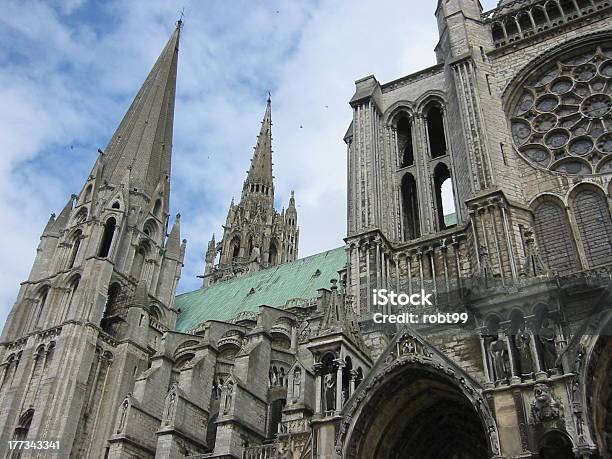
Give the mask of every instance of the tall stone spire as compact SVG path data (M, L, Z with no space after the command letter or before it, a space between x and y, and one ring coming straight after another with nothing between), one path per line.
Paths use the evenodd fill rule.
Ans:
M272 124L271 119L271 99L268 97L266 109L254 153L251 163L246 182L248 184L258 184L273 187L272 164L272 141L271 128Z
M130 171L130 188L146 192L150 197L159 183L170 175L175 97L179 40L182 22L178 21L175 29L106 148L103 158L103 178L112 184L117 185L123 181L126 169Z

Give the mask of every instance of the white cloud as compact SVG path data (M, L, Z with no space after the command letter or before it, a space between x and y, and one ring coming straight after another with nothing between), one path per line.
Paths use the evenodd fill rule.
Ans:
M185 6L186 17L181 44L175 124L172 207L182 213L183 234L189 241L181 289L196 288L200 283L194 277L202 271L202 254L213 231L219 238L231 196L238 198L263 114L267 89L273 92L273 126L277 206L287 206L290 190L295 189L301 229L300 255L304 256L341 245L346 229L346 151L342 139L351 117L350 100L356 79L374 73L382 83L434 63L433 48L438 38L433 12L436 2L408 2L401 0L366 2L324 0L317 2L285 1L255 2L244 0L234 2L210 1L87 2L75 0L49 2L4 2L0 25L0 119L0 207L6 236L0 243L3 276L0 280L0 323L14 301L20 281L26 280L40 235L51 211L60 211L71 193L79 190L95 158L97 147L104 147L168 37L180 9ZM493 7L494 0L487 0L485 8Z

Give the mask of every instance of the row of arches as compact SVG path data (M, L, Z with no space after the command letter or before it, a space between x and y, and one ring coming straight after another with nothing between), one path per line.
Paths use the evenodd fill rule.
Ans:
M493 41L496 47L500 47L523 38L559 25L568 21L593 12L610 4L605 0L549 0L523 10L514 15L507 15L502 19L494 21L491 25L491 30Z
M550 271L556 274L564 274L596 267L612 262L612 219L607 197L599 187L589 184L582 184L575 188L569 195L569 207L559 197L552 195L544 195L538 198L532 206L534 218L534 228L542 259Z
M431 159L439 158L447 154L447 148L442 107L436 103L428 108L425 113L425 122L427 133L429 152ZM413 120L407 112L401 111L396 116L395 126L397 138L398 156L399 154L398 163L401 168L408 167L415 165L415 148L413 126Z
M442 230L452 227L456 224L456 213L454 189L451 173L449 167L443 162L439 162L434 168L432 177L437 223L437 229ZM421 215L419 195L417 180L410 172L406 172L402 177L400 188L402 225L402 233L405 241L415 239L421 237Z
M255 252L260 249L253 243L253 237L249 236L247 240L243 242L240 235L234 235L230 242L229 249L231 256L231 262L239 258L242 250L244 254L243 256L249 258L257 256L261 256L262 255ZM279 245L276 239L271 240L268 253L268 259L267 261L269 266L274 266L279 264ZM255 261L261 261L260 259Z
M28 307L25 311L25 319L22 323L22 331L19 335L44 327L45 322L49 322L46 316L54 312L49 309L49 305L56 297L52 298L52 288L50 284L45 283L36 290L33 297L30 302ZM64 322L68 317L70 312L74 306L75 296L81 280L80 274L75 274L66 281L59 285L59 289L62 293L55 302L58 307L54 309L55 313L51 320L58 323Z

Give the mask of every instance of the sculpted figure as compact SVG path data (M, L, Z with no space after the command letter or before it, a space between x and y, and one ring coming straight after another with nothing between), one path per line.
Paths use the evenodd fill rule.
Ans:
M518 351L518 357L520 369L520 373L525 376L526 375L530 375L533 371L533 361L532 352L530 344L531 336L526 330L522 329L515 337L515 341L516 347Z
M504 380L510 378L510 369L506 347L503 342L498 339L496 339L490 343L489 348L492 360L493 378L494 381Z
M549 387L541 383L535 385L534 392L534 398L531 403L531 412L535 422L539 423L540 422L550 421L559 419L562 415L562 406L559 401L555 400L552 396Z
M326 374L324 380L324 394L325 392L324 401L324 411L328 411L335 410L336 406L336 393L335 389L336 383L332 374Z
M169 393L167 397L167 404L166 411L164 417L166 424L170 424L174 416L174 413L176 401L176 396L177 398L175 387L173 387Z
M550 370L554 368L557 357L557 351L555 341L555 334L553 326L548 319L544 319L542 322L539 334L539 340L541 345L542 363L545 370Z
M121 433L125 427L125 423L127 415L127 411L129 406L129 399L127 396L122 403L121 408L121 414L119 423L116 434L117 433Z
M233 388L233 384L231 381L227 383L225 402L224 407L224 411L227 412L231 407L233 395L233 391L234 387Z
M301 391L301 371L299 368L294 371L293 380L293 396L294 400L295 400L299 399Z

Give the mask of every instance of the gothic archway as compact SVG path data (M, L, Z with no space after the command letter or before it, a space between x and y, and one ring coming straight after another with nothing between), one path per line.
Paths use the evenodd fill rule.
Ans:
M461 387L457 380L442 369L441 365L412 358L399 365L393 365L396 369L383 376L379 375L369 382L370 392L357 395L362 399L346 432L344 457L349 458L375 457L379 459L432 459L445 457L463 459L483 459L491 457L489 430L480 411L475 408L474 400L466 395L466 390L474 392L473 388ZM485 410L482 399L479 404Z
M591 431L600 453L603 457L612 457L612 354L612 313L608 313L605 325L600 328L594 345L589 353L589 363L586 367L583 376L587 407L590 414L589 422Z

